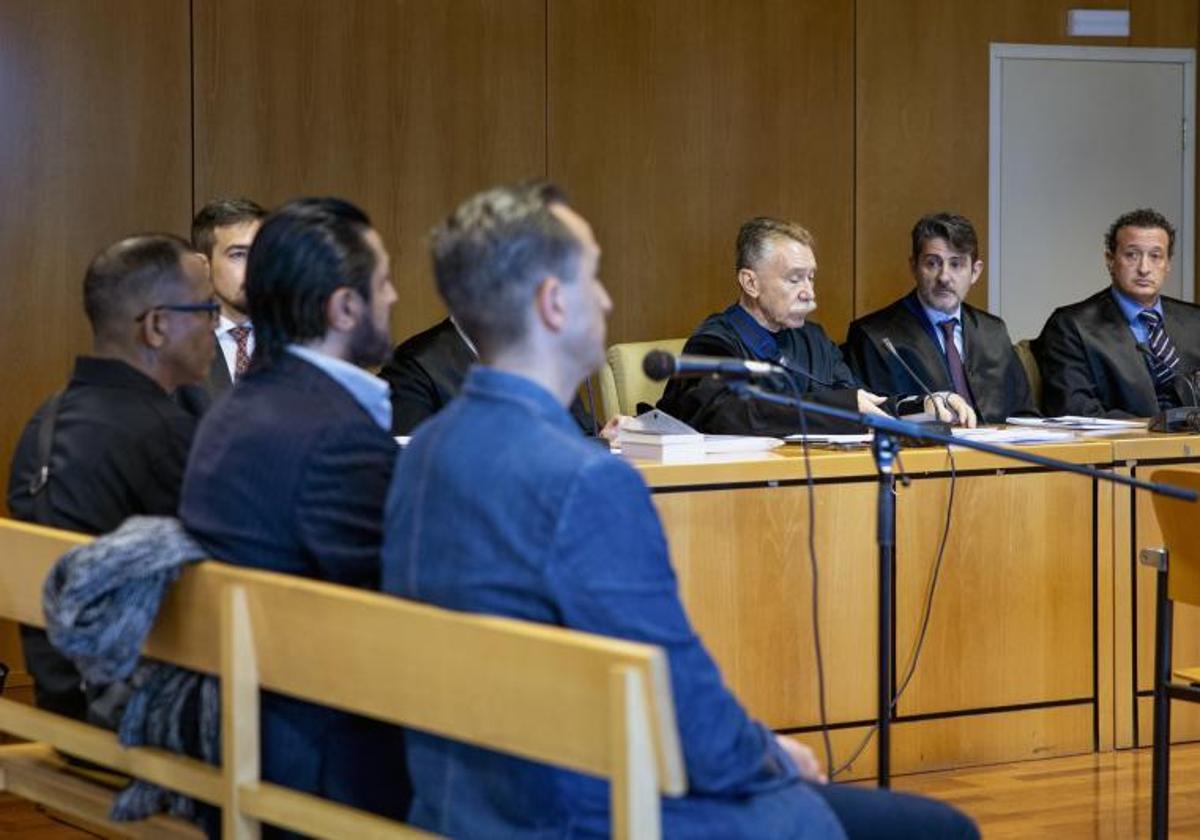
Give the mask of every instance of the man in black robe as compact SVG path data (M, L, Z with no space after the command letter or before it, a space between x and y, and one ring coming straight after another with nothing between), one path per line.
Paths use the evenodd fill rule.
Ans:
M478 361L478 355L472 343L451 318L447 317L435 325L410 337L396 347L378 375L391 385L392 431L395 435L411 435L420 423L436 414L458 395L471 366ZM577 396L570 406L571 415L584 434L610 437L615 433L616 423L612 421L601 430Z
M911 232L912 248L909 264L916 288L892 304L851 323L845 348L850 365L867 388L886 395L919 393L926 387L934 391L955 392L972 405L982 423L1003 423L1008 416L1037 413L1029 384L1003 320L967 304L963 299L983 272L976 233L968 218L942 212L920 218ZM903 363L888 351L884 341L890 341Z
M1200 404L1196 374L1200 366L1200 307L1161 295L1161 289L1170 273L1176 231L1163 215L1151 209L1140 209L1121 215L1106 233L1106 262L1112 286L1080 302L1054 311L1034 345L1044 380L1043 403L1048 414L1117 417L1148 417L1168 408Z
M853 412L883 414L887 399L863 390L838 349L820 326L806 319L816 307L815 277L817 267L811 234L795 222L759 217L746 222L739 231L736 247L736 266L740 300L722 312L710 316L697 328L684 347L684 354L738 358L775 363L790 371L790 387L805 399ZM719 378L671 380L657 407L702 432L783 436L801 432L800 418L796 409L758 400L744 400ZM849 432L859 430L856 425L808 413L805 426L812 432ZM963 410L964 422L975 423L966 406L959 399L950 404ZM917 411L923 407L921 398L905 400ZM927 409L935 409L949 420L944 406L930 404Z

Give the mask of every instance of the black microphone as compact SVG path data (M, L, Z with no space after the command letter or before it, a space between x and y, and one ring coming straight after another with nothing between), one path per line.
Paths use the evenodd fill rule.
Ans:
M925 395L933 402L935 409L939 398L903 358L898 352L890 338L884 337L881 342L885 348L900 364L919 386ZM956 411L942 398L948 412L957 420L961 420Z
M701 377L713 375L726 378L757 378L784 375L785 369L770 363L723 357L677 355L661 350L652 350L646 354L643 360L643 371L652 381L661 381L671 378Z

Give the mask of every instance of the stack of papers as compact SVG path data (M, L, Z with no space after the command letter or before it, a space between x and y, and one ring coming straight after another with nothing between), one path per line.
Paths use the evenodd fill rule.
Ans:
M1013 444L1058 443L1072 441L1075 437L1072 431L1038 428L1026 428L1018 427L1005 429L993 428L954 428L951 433L957 439L996 444Z
M1146 421L1113 419L1066 415L1057 417L1010 417L1006 419L1007 425L1048 429L1068 429L1080 431L1112 431L1145 429L1147 425Z
M617 434L620 453L629 458L658 461L662 463L683 463L703 461L708 454L768 451L782 445L783 441L777 438L733 435L704 435L682 422L656 409L652 409L625 423Z
M721 435L704 435L697 433L689 435L655 435L636 432L628 432L622 429L618 438L620 453L628 458L657 461L663 463L689 463L703 461L708 454L721 453L763 452L783 445L783 441L777 438L752 436Z

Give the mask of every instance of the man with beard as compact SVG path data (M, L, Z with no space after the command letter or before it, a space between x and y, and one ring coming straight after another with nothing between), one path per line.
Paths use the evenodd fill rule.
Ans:
M389 254L364 212L346 201L324 198L292 201L267 217L253 242L247 264L246 297L257 340L253 364L237 386L205 415L197 434L184 482L180 515L186 527L214 557L232 563L372 589L378 588L382 509L398 449L391 437L388 386L363 368L381 363L390 349L389 312L397 298L389 272ZM262 766L265 779L400 819L407 808L407 787L400 730L279 695L263 695Z
M1016 354L1004 321L965 302L966 295L984 271L975 230L968 218L946 212L923 216L912 228L909 267L916 287L899 301L854 321L849 328L846 351L850 364L866 386L879 393L891 395L920 392L923 387L958 396L973 408L982 423L1003 423L1010 415L1037 414L1027 377ZM888 350L886 342L891 342L903 363Z

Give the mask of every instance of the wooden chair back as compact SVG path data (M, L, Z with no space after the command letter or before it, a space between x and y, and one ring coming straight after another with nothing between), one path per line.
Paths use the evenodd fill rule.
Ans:
M612 780L613 830L617 836L658 836L660 795L683 795L686 785L665 656L655 647L510 619L458 613L379 594L305 579L206 562L187 568L167 596L144 651L147 656L221 677L223 768L151 748L121 748L109 732L0 698L0 730L38 741L223 807L224 837L255 837L260 820L315 836L420 835L413 829L259 780L259 690L264 689ZM59 555L88 537L0 519L0 617L41 626L41 583Z
M1014 344L1014 350L1026 375L1031 391L1035 407L1041 410L1042 404L1043 386L1039 363L1032 349L1032 342L1028 339L1023 339Z
M1151 500L1162 532L1164 544L1168 551L1167 595L1173 601L1200 606L1200 504L1157 495ZM1154 471L1152 481L1180 486L1200 492L1200 472L1165 468Z
M600 371L601 393L608 417L618 413L633 416L637 414L637 404L642 403L654 404L662 397L666 383L652 381L643 373L642 362L647 352L657 349L677 354L682 352L687 339L679 338L644 342L617 344L608 348L606 355L606 364Z

